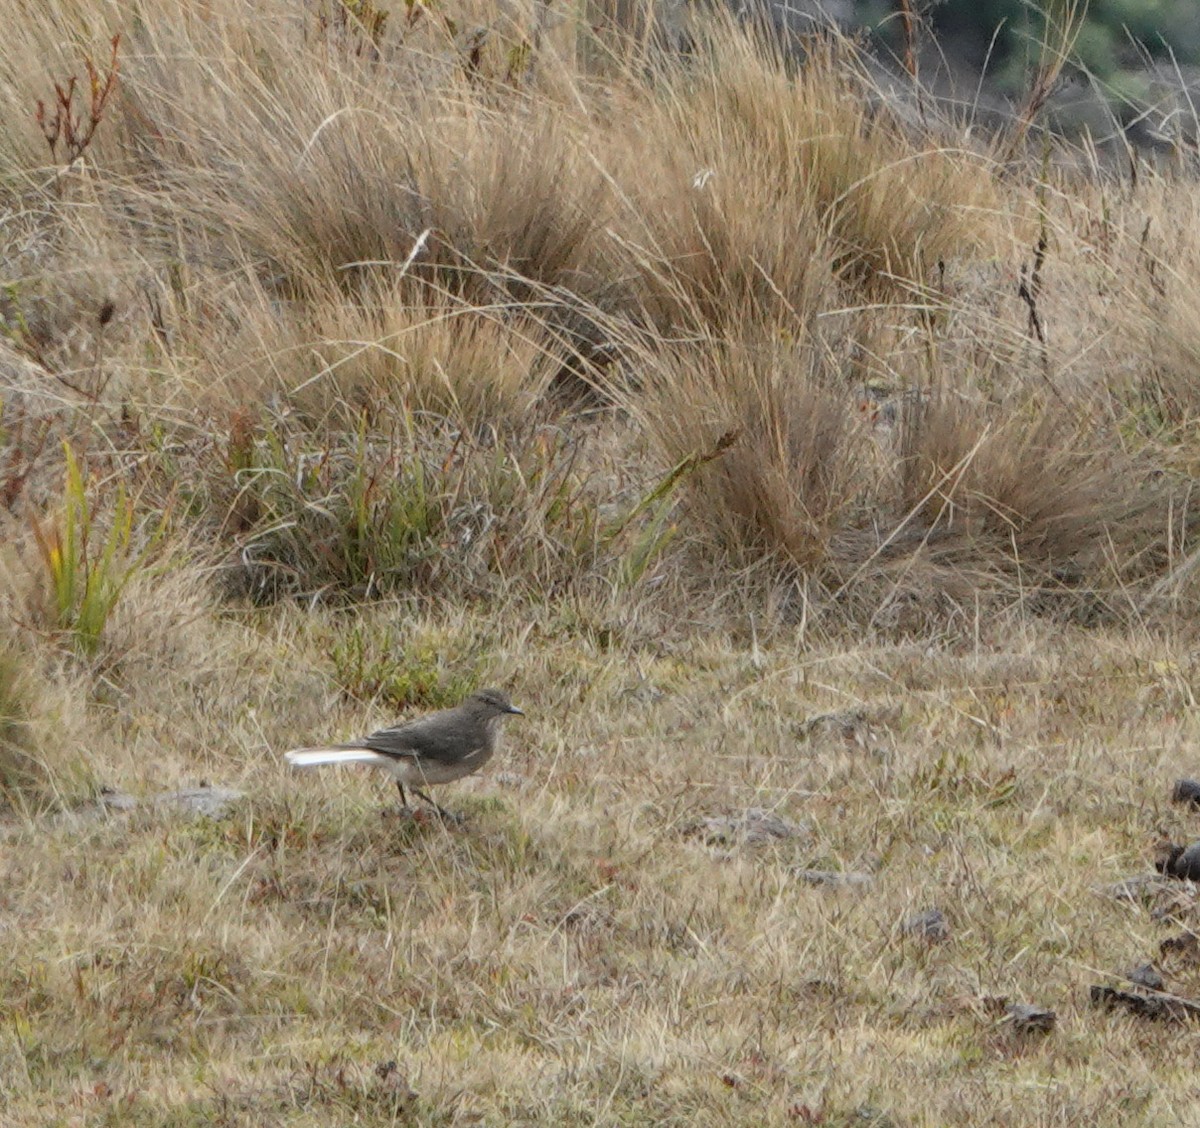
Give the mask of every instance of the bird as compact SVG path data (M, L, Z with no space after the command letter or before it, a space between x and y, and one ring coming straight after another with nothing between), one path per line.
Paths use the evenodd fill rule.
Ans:
M440 710L424 717L377 730L362 740L344 744L295 749L284 753L284 759L294 768L307 768L330 764L365 763L381 767L395 779L403 808L408 809L406 786L437 811L441 818L452 821L455 817L434 802L420 787L454 781L476 772L493 757L499 742L502 721L506 715L525 716L504 691L490 688L476 691L456 707Z

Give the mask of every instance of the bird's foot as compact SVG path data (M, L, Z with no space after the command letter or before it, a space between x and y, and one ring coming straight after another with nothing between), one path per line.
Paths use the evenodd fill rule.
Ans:
M420 812L416 809L406 804L383 808L382 813L383 817L389 819L393 818L408 821L414 820L418 819Z
M433 810L444 823L459 826L464 825L465 821L464 816L446 810L432 800L425 792L412 788L411 790Z
M457 827L465 826L467 819L461 814L447 810L439 806L417 807L404 805L384 808L382 814L385 819L394 819L407 823L422 825L434 822L440 822L445 825Z

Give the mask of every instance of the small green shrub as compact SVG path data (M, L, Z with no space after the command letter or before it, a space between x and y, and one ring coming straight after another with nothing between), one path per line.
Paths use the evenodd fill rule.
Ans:
M405 638L402 631L392 628L373 632L357 624L333 644L330 652L338 683L347 696L356 700L377 702L400 710L441 708L457 704L478 686L477 663L469 656L456 654L454 645L443 638Z
M597 548L594 505L584 502L589 483L575 466L576 444L559 432L534 426L511 434L471 435L447 421L405 412L387 434L364 418L355 432L314 433L278 419L265 419L250 433L244 425L232 443L224 480L216 484L214 501L221 507L221 537L232 536L238 555L235 587L260 603L290 596L360 598L434 590L484 594L514 576L547 582L591 567Z
M48 613L53 628L70 636L76 648L85 655L95 652L111 615L127 584L143 565L164 530L164 520L149 535L143 547L137 547L134 523L134 506L122 483L118 483L106 531L90 501L86 484L72 448L65 443L66 464L62 511L56 520L43 522L34 517L31 525L46 572L49 590Z

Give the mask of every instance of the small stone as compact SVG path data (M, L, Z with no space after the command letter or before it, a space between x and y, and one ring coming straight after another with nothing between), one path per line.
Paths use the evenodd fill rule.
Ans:
M1133 1016L1162 1021L1179 1021L1200 1018L1200 1004L1182 997L1155 992L1149 993L1126 991L1104 985L1094 985L1090 988L1089 996L1092 1003L1106 1010L1122 1009Z
M1172 877L1187 880L1200 880L1200 839L1184 847L1169 843L1164 844L1158 852L1155 862L1156 867L1160 872Z
M1103 894L1140 905L1148 911L1152 919L1161 920L1174 917L1182 913L1191 911L1197 900L1195 884L1181 881L1164 874L1142 874L1099 890Z
M854 1124L868 1125L872 1128L895 1128L895 1122L886 1111L870 1104L861 1104L853 1110Z
M806 719L800 723L799 731L802 736L809 737L816 735L839 738L847 743L856 743L869 724L868 712L863 708L854 708L846 710L820 714Z
M856 749L878 760L888 760L893 754L888 747L891 743L891 734L899 727L903 714L903 705L880 703L813 715L792 724L793 731L798 738L815 750L826 748Z
M151 802L159 806L175 806L189 813L211 818L223 818L232 804L244 798L244 793L234 789L208 786L161 793L152 797Z
M643 678L635 686L624 690L626 696L641 704L653 704L663 699L666 695L662 689Z
M124 813L133 810L137 805L137 799L128 793L120 792L106 787L102 789L97 802L99 807L105 810Z
M1135 985L1157 991L1162 991L1165 985L1163 977L1152 963L1145 963L1131 969L1126 976L1129 982Z
M1178 886L1162 876L1154 874L1137 874L1118 882L1100 888L1096 891L1114 899L1135 902L1152 903L1166 891L1175 892Z
M873 880L872 874L856 871L832 871L801 868L797 868L790 871L798 880L806 884L839 888L846 887L862 887L870 884Z
M1171 797L1173 802L1180 803L1186 803L1196 807L1200 807L1200 781L1184 778L1175 782Z
M1165 939L1161 942L1159 948L1162 958L1178 958L1190 962L1195 962L1200 954L1200 936L1190 930L1184 930L1176 935Z
M690 833L699 834L708 845L730 845L757 846L770 842L805 836L809 833L808 827L791 821L761 808L750 808L737 815L704 817L687 829Z
M931 943L939 943L949 939L951 928L945 915L940 909L932 908L908 918L902 926L902 931L908 935L912 935Z
M1055 1026L1057 1017L1055 1011L1027 1004L1012 1004L1007 1007L1006 1014L1007 1020L1015 1031L1021 1034L1039 1033L1048 1034Z

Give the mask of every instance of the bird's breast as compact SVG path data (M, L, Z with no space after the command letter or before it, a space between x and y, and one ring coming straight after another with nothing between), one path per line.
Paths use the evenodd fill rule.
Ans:
M454 781L471 774L478 770L492 758L494 747L489 741L479 745L457 760L452 762L419 757L406 757L397 761L391 773L403 783L419 787L428 784L432 785Z

